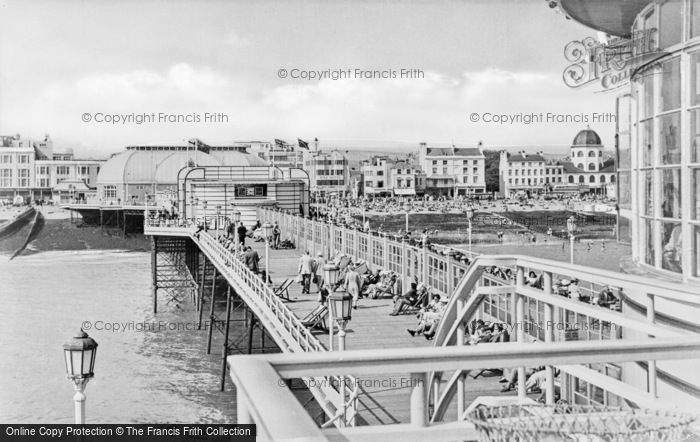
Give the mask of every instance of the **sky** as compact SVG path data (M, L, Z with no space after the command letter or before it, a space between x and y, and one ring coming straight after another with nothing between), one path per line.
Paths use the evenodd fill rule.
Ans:
M418 1L322 0L270 1L145 0L44 1L0 0L0 16L4 17L0 32L0 133L42 138L48 132L59 150L70 146L79 154L97 157L116 152L133 143L181 143L184 138L197 137L210 144L279 138L290 141L319 139L323 145L371 146L396 143L409 146L424 142L493 147L542 146L545 151L563 151L586 122L495 123L492 116L549 113L587 120L609 148L613 145L614 121L590 121L594 114L614 113L615 94L598 92L592 87L572 89L563 84L562 73L568 64L563 47L570 41L596 36L595 32L557 14L542 0L464 0ZM355 70L394 71L399 77L402 69L420 69L421 78L355 78ZM305 71L349 70L354 77L334 80L290 78ZM205 113L226 115L228 121L204 121ZM156 114L153 122L136 123L137 116ZM113 114L133 119L125 123L108 121ZM161 119L180 118L180 123Z

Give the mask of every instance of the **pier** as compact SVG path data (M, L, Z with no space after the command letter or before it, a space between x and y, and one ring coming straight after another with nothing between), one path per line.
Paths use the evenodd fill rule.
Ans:
M696 297L686 286L525 256L481 256L439 248L410 245L399 238L306 219L292 213L268 209L258 209L259 220L279 224L283 238L291 238L296 249L270 250L270 273L275 285L295 276L299 257L304 251L323 253L326 258L342 254L365 261L371 269L389 270L399 275L404 287L413 279L427 284L432 291L450 298L434 340L409 337L405 330L416 323L415 315L390 317L391 299L362 300L349 323L346 352L329 351L329 335L311 331L300 320L317 305L316 294L302 295L299 284L291 283L288 299L277 294L217 240L217 230L197 230L192 224L157 221L146 214L145 233L151 236L154 312L162 302L193 302L200 322L204 319L219 321L224 338L222 365L222 390L228 373L235 383L239 423L255 422L264 440L299 437L308 440L361 440L380 437L386 440L474 440L476 432L465 416L478 404L523 403L535 399L525 388L525 367L546 365L546 402L553 405L556 391L573 398L575 382L596 386L608 402L623 401L639 406L656 408L670 405L657 397L675 388L661 360L697 358L700 342L696 336L659 324L654 315L654 303L671 299L697 305ZM624 306L641 302L646 308L643 315L631 315L555 294L554 282L563 278L579 280L581 292L590 300L605 286L614 287ZM510 343L465 345L468 323L475 318L512 324ZM517 388L510 396L498 393L499 383L493 378L484 378L484 369L513 367L518 373ZM591 363L624 363L625 375L618 378L602 375L587 364ZM248 345L235 345L229 340L231 327L246 327ZM251 356L255 334L274 343L270 351ZM542 275L543 284L536 288L525 283L525 275L532 271ZM243 323L230 321L233 307L245 311ZM297 400L300 384L307 389L312 402ZM253 244L264 262L264 243ZM575 328L553 326L568 323L582 325ZM210 327L208 345L211 352L212 331Z

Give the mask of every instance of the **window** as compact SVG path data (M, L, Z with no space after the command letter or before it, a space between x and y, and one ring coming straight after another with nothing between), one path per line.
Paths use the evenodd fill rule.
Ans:
M680 57L677 57L662 64L661 91L660 97L661 99L661 112L680 108L681 93L680 76Z
M26 164L30 162L30 160L29 155L25 155L23 154L18 156L18 163L22 164Z
M694 163L700 162L700 110L695 110L690 112L690 122L691 126L690 128L691 144L690 161Z
M593 157L597 155L596 154L595 151L590 151L588 155L589 157Z
M577 155L575 156L579 157L583 157L584 155L583 151L578 151Z
M661 216L665 218L681 218L681 184L680 180L681 174L680 169L664 169L662 172L662 199Z
M0 169L0 187L12 187L12 169Z
M568 182L573 184L574 182L574 177L570 175L568 178Z
M578 163L576 167L579 169L584 170L584 166L583 163Z
M606 179L604 175L601 175L600 179L600 183L603 184L605 184L606 180Z
M668 0L659 6L660 11L659 16L660 47L665 48L681 42L681 33L683 28L682 24L683 13L682 15L683 0Z
M580 175L579 178L579 183L585 183L585 180L583 175Z
M594 171L596 170L596 166L595 163L589 163L588 168L589 171Z
M589 178L589 183L590 183L594 184L595 182L595 175L591 175Z
M256 198L263 197L267 196L267 185L263 184L256 184L254 185L236 185L235 190L236 198Z
M103 198L107 200L112 199L116 199L117 197L116 186L112 185L108 185L103 187Z
M83 175L88 175L89 173L89 167L87 166L81 166L80 169L80 174Z
M660 141L661 153L661 160L662 164L680 164L680 112L676 112L660 117L661 127Z
M11 164L12 162L12 155L6 154L2 154L4 155L0 155L0 164Z
M68 175L69 173L69 166L58 166L57 169L57 174L60 175Z
M377 187L379 188L383 188L384 186L384 181L378 181L377 183Z

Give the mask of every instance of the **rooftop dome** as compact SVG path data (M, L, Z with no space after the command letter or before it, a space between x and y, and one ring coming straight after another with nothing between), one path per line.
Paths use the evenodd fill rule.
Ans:
M602 145L601 139L597 133L589 128L580 131L576 136L573 141L573 146L598 146Z

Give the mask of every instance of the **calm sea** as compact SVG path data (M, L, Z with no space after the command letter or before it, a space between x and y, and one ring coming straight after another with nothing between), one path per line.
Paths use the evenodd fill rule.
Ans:
M71 423L73 419L72 385L66 378L62 345L79 330L84 320L93 326L88 332L99 344L95 369L96 377L88 383L86 417L87 423L214 423L235 421L235 396L228 378L226 392L219 392L219 372L222 358L220 344L215 346L210 356L206 354L206 331L190 331L196 319L188 302L181 309L163 305L156 318L151 312L150 258L148 253L109 251L42 252L8 261L6 256L0 256L0 423ZM125 331L108 329L127 326Z

